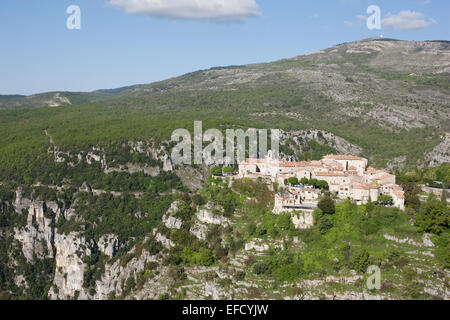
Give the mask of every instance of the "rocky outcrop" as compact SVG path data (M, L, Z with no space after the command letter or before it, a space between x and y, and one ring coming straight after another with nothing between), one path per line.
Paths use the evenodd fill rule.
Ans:
M141 172L152 177L158 176L163 171L170 172L174 170L167 147L168 143L166 142L161 142L157 144L151 141L146 142L142 141L135 142L130 141L127 146L132 148L133 152L143 154L154 159L158 163L152 166L152 165L129 162L125 164L120 164L107 162L107 158L104 148L97 146L92 148L87 152L82 152L75 154L62 150L62 148L54 145L48 149L49 153L53 154L55 163L66 163L72 167L83 162L89 164L100 163L104 173L106 174L114 172L124 172L132 174Z
M199 168L194 168L191 166L187 166L181 165L176 168L175 173L181 180L185 186L189 188L192 191L196 191L202 188L202 187L207 180L210 172L210 168L208 166L204 165Z
M224 225L229 223L228 219L222 216L216 214L211 211L215 209L214 208L211 204L208 204L205 208L201 208L196 214L197 219L200 221L207 224Z
M386 234L385 233L384 237L387 241L388 240L403 244L406 243L420 248L421 244L414 240L409 238L404 239L400 239L394 236L393 236Z
M43 101L43 105L46 105L50 107L57 107L65 105L71 104L71 102L67 97L63 96L59 93L55 93L53 96L48 98L48 100Z
M178 210L180 203L180 201L176 201L171 204L171 206L163 217L163 219L162 220L166 227L170 229L181 229L182 225L182 221L174 216Z
M244 249L247 251L251 251L262 252L267 251L269 250L271 246L276 249L283 249L284 246L283 241L279 240L270 239L264 240L260 239L256 239L246 244L245 245Z
M68 235L55 234L55 246L56 252L55 256L56 264L56 268L54 280L54 285L49 292L49 297L52 299L69 299L74 297L78 291L79 299L87 299L87 295L83 287L83 277L85 269L85 265L82 259L85 255L89 255L90 251L84 239L78 233L71 233Z
M23 189L24 188L20 187L16 190L16 198L14 202L14 206L15 210L17 213L21 213L23 209L28 209L30 206L32 202L32 201L28 199L23 197Z
M156 233L155 236L155 240L161 243L165 248L169 249L173 247L175 247L175 243L173 243L173 241L169 239L160 233Z
M143 141L131 142L131 140L128 144L134 151L151 157L162 163L162 171L173 171L173 165L166 147L167 143L159 143L157 148L155 143L151 141Z
M257 252L261 252L268 251L269 249L269 245L267 244L261 243L257 243L254 241L251 242L246 244L245 245L245 249L246 251L250 251L253 250Z
M113 234L107 234L109 235L105 235L100 238L97 244L100 251L109 257L112 258L120 248L120 242L118 236L117 236Z
M24 228L20 228L16 227L14 230L15 234L14 235L15 239L21 243L23 253L28 262L32 262L34 254L39 258L53 257L53 245L54 229L52 225L52 219L45 217L46 205L44 202L32 202L28 210L27 223Z
M435 246L431 239L430 238L430 234L424 234L422 238L422 243L423 241L424 246L429 247L433 247Z
M442 138L442 142L426 155L422 166L437 166L441 164L450 162L450 133L446 133Z
M121 165L117 168L113 167L111 168L107 167L104 169L104 173L107 174L114 172L126 172L130 174L138 173L141 172L145 174L150 176L155 177L159 175L161 171L160 167L156 166L152 166L144 165L144 166L132 163L128 163L125 165Z
M291 214L292 222L294 225L296 229L307 229L313 226L314 224L313 212L302 212L298 213L293 213Z
M172 229L181 229L182 225L182 221L172 216L164 216L163 218L163 222L167 228Z
M315 141L320 144L329 146L333 148L340 154L351 154L358 155L362 153L362 149L358 146L349 142L346 140L331 133L326 131L316 130L305 130L303 131L290 131L292 132L281 131L280 140L282 143L290 140L295 142L295 145L290 145L291 148L298 149L295 151L304 152L303 148L311 141Z
M124 288L129 277L134 277L136 280L136 275L145 270L147 264L151 262L156 263L158 262L156 257L151 255L144 249L139 256L134 256L125 266L120 259L111 264L106 264L104 273L101 280L96 281L96 293L91 299L102 300L109 299L110 294L117 296L122 295ZM130 252L130 254L134 254L135 247Z
M200 240L206 240L207 233L208 231L208 227L202 223L196 222L191 227L189 231L190 231L190 233Z

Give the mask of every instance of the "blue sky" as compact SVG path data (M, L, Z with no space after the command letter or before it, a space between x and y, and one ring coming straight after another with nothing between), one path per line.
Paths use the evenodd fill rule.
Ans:
M201 69L219 66L266 62L303 54L344 42L379 36L408 40L449 40L450 23L448 17L450 10L450 0L319 0L311 1L289 0L205 0L197 1L200 7L192 7L189 0L162 0L166 7L157 7L154 0L0 0L0 94L29 94L56 90L84 91L153 82ZM362 16L370 16L366 12L368 5L379 5L384 23L381 30L368 30ZM65 26L68 15L65 10L71 5L78 5L81 10L81 30L70 30ZM218 6L209 5L220 2L229 4Z

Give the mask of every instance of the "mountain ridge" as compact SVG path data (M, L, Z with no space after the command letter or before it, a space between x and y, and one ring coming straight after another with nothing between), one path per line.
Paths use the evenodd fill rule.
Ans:
M0 104L0 109L14 108L31 107L32 103L39 103L39 97L50 94L71 95L71 96L82 95L89 98L84 98L89 102L132 91L137 88L154 85L163 82L169 81L203 72L218 70L238 69L251 66L256 66L275 63L288 60L292 60L313 55L316 53L326 50L330 50L337 47L352 44L362 43L375 41L414 43L418 44L423 43L440 43L450 45L450 41L446 40L435 40L413 41L395 39L385 38L367 38L362 40L340 43L329 48L287 58L277 60L270 62L259 62L243 65L218 66L205 69L201 69L178 76L159 81L152 82L147 84L137 84L108 89L98 89L90 91L53 91L24 95L11 94L7 95L0 95ZM9 107L2 103L1 101L6 99L18 99L18 101L14 101L14 106ZM37 97L37 99L31 102L26 102L25 99L32 99ZM35 105L38 106L54 106L51 102L50 105ZM106 96L98 96L103 93ZM70 97L64 97L70 99ZM78 101L74 101L76 104Z

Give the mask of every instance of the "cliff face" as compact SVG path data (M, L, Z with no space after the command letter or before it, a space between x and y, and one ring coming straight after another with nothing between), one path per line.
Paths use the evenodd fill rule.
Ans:
M23 225L15 227L9 232L5 232L12 236L15 241L14 248L21 253L15 256L11 255L9 264L14 267L24 263L28 266L34 265L45 259L51 261L53 272L49 274L49 288L47 296L50 299L106 299L118 296L125 296L127 288L126 281L130 279L134 282L138 274L143 272L150 263L157 264L158 260L155 256L144 250L137 255L135 246L126 254L134 257L130 259L114 259L116 253L120 250L121 244L117 235L109 234L102 236L95 245L93 240L87 241L80 232L61 233L55 226L59 219L69 219L74 216L73 208L60 208L56 202L34 201L23 197L23 191L20 187L16 192L16 199L13 204L16 216L24 220ZM87 262L94 252L93 247L97 247L106 260L102 274L91 289L86 286L86 277L90 267ZM25 292L30 287L25 274L20 273L17 268L15 272L15 284ZM156 278L151 290L147 289L147 298L154 298L168 290L167 285L158 286ZM178 221L173 217L168 216L172 211L177 209L175 202L166 215L169 219L165 222L171 227L175 227L179 222L174 225L168 222ZM26 262L20 262L22 256ZM0 235L4 236L4 229Z
M44 213L46 210L46 203L42 202L32 202L28 208L27 223L25 227L21 229L17 228L14 229L14 236L22 245L22 250L24 255L28 262L32 262L34 254L35 255L40 258L49 257L53 257L54 241L54 228L52 228L52 219L44 217Z
M17 214L22 215L27 213L26 222L26 226L14 228L14 238L18 241L22 252L28 263L34 263L35 259L42 259L46 258L51 259L54 263L55 267L53 283L48 294L49 298L60 299L65 299L74 297L77 291L83 294L83 275L85 266L82 260L83 256L90 254L89 246L86 242L83 237L76 233L72 233L68 235L60 234L56 231L55 224L59 218L67 214L69 210L64 210L58 207L58 203L52 202L32 201L23 197L21 188L16 191L16 199L14 206Z
M85 267L82 257L90 254L90 250L86 246L85 240L76 233L72 233L68 235L61 235L56 232L55 239L55 255L56 269L52 287L49 292L49 297L52 299L69 299L75 297L79 292L79 298L87 300L88 296L83 287L83 278Z

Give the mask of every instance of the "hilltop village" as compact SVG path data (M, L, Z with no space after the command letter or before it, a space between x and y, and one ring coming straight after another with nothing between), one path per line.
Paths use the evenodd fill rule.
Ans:
M328 155L317 161L292 162L275 159L271 150L265 159L247 159L239 164L239 178L263 178L268 179L282 187L283 192L276 193L275 200L274 213L289 211L313 211L317 206L318 199L321 193L319 188L300 183L296 184L288 183L289 179L296 178L299 182L314 179L327 182L330 193L341 199L349 199L359 204L365 204L371 201L377 201L382 197L391 199L391 205L403 210L405 197L402 188L396 184L396 176L384 170L378 170L372 167L368 167L368 160L357 156L345 155Z

